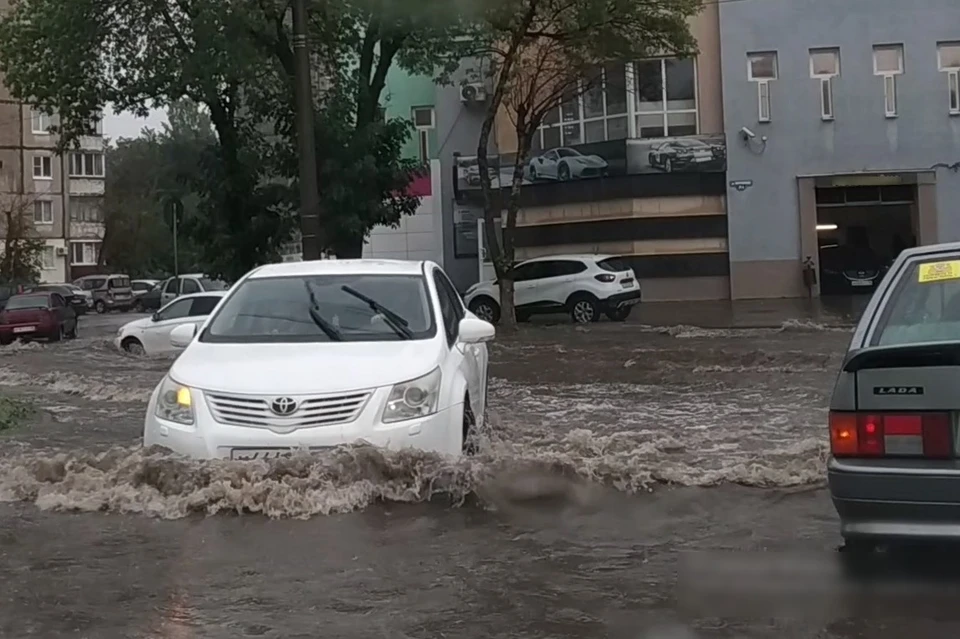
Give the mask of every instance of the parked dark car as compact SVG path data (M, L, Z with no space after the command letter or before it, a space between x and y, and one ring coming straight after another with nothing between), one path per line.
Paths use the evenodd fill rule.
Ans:
M821 293L829 294L872 293L880 282L887 269L881 258L868 248L863 248L847 245L821 247L820 254Z
M88 297L80 290L71 286L54 284L43 284L33 287L25 291L31 293L38 292L54 292L60 294L73 309L78 316L86 314L89 309Z
M18 339L34 339L38 338L58 341L64 338L76 338L78 334L78 322L76 313L58 292L37 292L15 295L10 297L4 309L0 314L0 344L7 345Z
M163 282L157 284L149 290L135 297L133 311L139 313L158 310L161 305Z

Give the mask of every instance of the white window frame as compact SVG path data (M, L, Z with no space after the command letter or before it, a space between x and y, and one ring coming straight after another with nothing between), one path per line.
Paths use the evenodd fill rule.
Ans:
M950 42L942 42L938 43L938 67L939 71L946 74L947 78L948 100L948 114L954 116L960 115L960 66L948 66L944 64L942 55L943 49L947 47L960 48L960 42L954 41Z
M557 146L567 146L571 144L583 144L585 136L585 127L587 123L604 122L604 140L610 140L609 120L625 119L627 126L627 134L623 139L629 138L631 129L630 121L631 113L631 105L632 94L630 84L627 78L633 64L624 64L624 81L625 103L626 107L624 113L609 114L607 102L606 69L601 69L601 79L599 88L601 92L603 115L586 117L583 103L584 95L582 83L578 88L576 100L577 110L577 118L573 120L563 121L562 104L558 104L554 109L558 110L558 121L541 125L537 134L534 146L542 151ZM547 147L544 143L546 130L558 129L560 144ZM570 126L577 126L579 133L578 142L568 143L565 138L564 129Z
M810 74L812 78L818 81L819 98L821 109L821 121L834 121L833 79L841 74L839 48L816 48L810 50ZM828 72L816 71L814 64L814 56L828 54L833 56L835 65L833 71Z
M31 131L34 135L41 136L51 135L50 129L52 125L52 117L48 114L36 107L31 107L30 111L31 119Z
M80 241L72 241L70 244L70 258L72 266L96 266L98 262L99 252L101 249L101 241L90 241L82 240ZM92 261L87 260L85 247L92 246ZM77 261L77 251L78 247L80 251L80 261Z
M51 270L56 268L56 257L55 246L47 244L43 248L41 255L41 265L43 270Z
M49 199L36 199L33 203L34 211L33 216L34 224L43 226L46 225L52 225L54 221L53 216L53 201Z
M758 122L767 123L771 121L771 108L770 83L776 81L779 77L779 66L778 53L775 51L759 51L747 53L747 80L757 84ZM755 77L753 74L753 60L762 56L772 56L773 60L773 77Z
M904 70L904 53L902 44L886 44L873 46L873 64L874 74L883 78L884 102L884 113L886 118L897 118L898 112L897 76L903 74ZM891 50L896 51L899 59L898 69L892 71L879 69L877 63L878 58L877 54L881 51L889 51Z
M105 158L103 153L91 151L76 151L71 153L69 164L69 176L72 178L79 178L83 179L88 178L96 179L105 177ZM97 172L95 157L100 157L99 168ZM79 172L77 163L79 160Z
M693 69L694 107L690 109L669 109L667 95L669 83L667 79L667 63L678 58L659 58L660 65L661 89L661 98L660 102L663 106L663 111L640 111L639 106L639 96L636 89L628 100L632 99L634 103L637 137L641 128L639 124L640 118L645 116L658 115L662 116L663 137L675 137L669 135L669 115L693 115L695 131L693 135L698 135L700 131L699 104L699 75L698 62L697 58L692 58ZM633 68L633 78L637 77L637 69ZM606 96L604 92L604 103L606 111ZM608 116L608 118L618 116Z
M33 166L33 180L53 180L53 157L49 155L34 154L32 162Z

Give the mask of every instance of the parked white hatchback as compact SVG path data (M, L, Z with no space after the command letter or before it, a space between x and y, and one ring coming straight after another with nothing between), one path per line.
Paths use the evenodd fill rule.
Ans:
M176 327L169 336L173 345L186 347L149 399L144 428L144 446L159 445L194 458L265 459L289 454L294 450L313 450L362 441L388 449L413 448L451 455L469 452L475 430L481 426L486 402L488 355L485 343L495 337L495 327L469 312L441 267L431 262L376 260L326 260L275 264L257 268L241 278L199 331L193 324Z
M213 291L183 296L166 305L149 317L131 321L120 328L115 339L115 344L119 349L136 354L158 354L178 350L171 342L170 335L174 328L185 325L197 327L202 324L226 294L221 291Z

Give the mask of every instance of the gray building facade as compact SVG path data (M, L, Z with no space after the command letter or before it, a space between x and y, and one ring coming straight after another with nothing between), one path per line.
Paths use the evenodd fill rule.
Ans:
M719 4L723 87L723 109L728 151L727 193L731 294L733 298L786 297L820 293L821 278L808 290L812 278L803 278L807 258L820 273L822 249L829 246L821 235L849 225L863 230L902 214L908 215L913 242L925 244L960 239L960 172L948 166L960 161L960 86L956 83L960 57L960 4L954 0L925 0L916 4L887 0L741 0Z

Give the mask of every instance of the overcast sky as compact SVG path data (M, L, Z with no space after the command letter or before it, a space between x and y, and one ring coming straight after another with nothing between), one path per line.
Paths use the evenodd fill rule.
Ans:
M159 129L163 123L167 121L165 112L160 110L153 110L147 118L137 118L127 112L117 115L113 114L112 109L107 107L103 125L103 133L105 137L115 140L122 137L129 138L139 137L141 132L144 127Z

